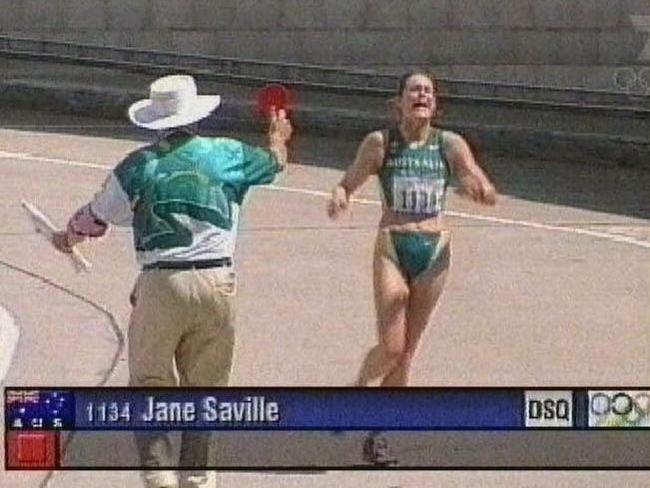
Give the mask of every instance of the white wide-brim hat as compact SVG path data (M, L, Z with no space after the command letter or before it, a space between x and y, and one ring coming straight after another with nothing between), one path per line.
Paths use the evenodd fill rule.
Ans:
M173 75L159 78L150 85L150 98L137 101L130 106L128 110L129 119L136 125L147 129L158 130L184 126L198 121L206 117L220 105L221 99L219 95L198 95L196 85L192 76L186 75Z

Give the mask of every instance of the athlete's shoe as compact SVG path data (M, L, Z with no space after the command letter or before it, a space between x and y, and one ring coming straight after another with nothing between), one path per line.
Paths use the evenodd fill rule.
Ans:
M220 484L215 472L210 471L199 473L181 473L180 488L217 488Z
M158 471L146 471L142 473L144 484L147 488L179 488L177 473L170 470L160 470Z
M398 460L391 454L387 439L378 433L371 433L365 439L363 447L363 460L368 463L377 466L387 466L396 465Z

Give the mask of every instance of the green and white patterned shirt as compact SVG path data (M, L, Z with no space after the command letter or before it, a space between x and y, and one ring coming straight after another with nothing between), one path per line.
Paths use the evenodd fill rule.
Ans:
M278 172L282 169L273 153L229 138L205 138L177 132L167 139L131 153L113 170L91 202L90 207L95 216L104 222L125 226L133 226L136 258L141 265L162 261L190 261L233 257L238 227L239 210L250 186L271 183Z

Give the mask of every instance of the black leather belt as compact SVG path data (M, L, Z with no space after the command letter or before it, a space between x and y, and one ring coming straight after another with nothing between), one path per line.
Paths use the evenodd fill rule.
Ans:
M160 269L185 270L192 269L203 269L223 267L227 267L232 266L232 260L229 256L225 258L207 260L185 261L160 261L144 265L142 269L145 271Z

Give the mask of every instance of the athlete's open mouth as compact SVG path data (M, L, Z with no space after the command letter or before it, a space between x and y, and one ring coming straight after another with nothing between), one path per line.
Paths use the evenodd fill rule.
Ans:
M428 104L424 102L418 102L413 105L413 108L428 108Z

